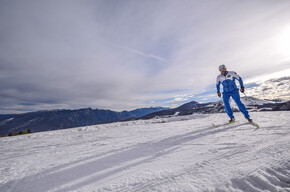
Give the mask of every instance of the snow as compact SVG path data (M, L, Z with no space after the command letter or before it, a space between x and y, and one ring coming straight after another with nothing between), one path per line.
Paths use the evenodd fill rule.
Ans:
M280 103L284 102L282 100L277 102L276 101L266 100L256 98L250 97L241 97L242 102L246 105L262 105L269 104Z
M218 125L226 122L228 118L225 113L219 114L196 114L188 116L121 122L30 134L11 137L0 138L0 192L40 192L45 191L54 192L73 191L77 192L102 191L191 191L290 191L290 112L282 112L255 112L251 113L252 118L261 126L260 130L248 124L241 113L235 113L235 117L239 122L224 127L212 128L211 121Z
M177 115L181 112L174 112L176 113L172 116L179 116Z
M15 118L10 118L5 120L1 122L0 121L0 125L4 125L8 122L13 120Z

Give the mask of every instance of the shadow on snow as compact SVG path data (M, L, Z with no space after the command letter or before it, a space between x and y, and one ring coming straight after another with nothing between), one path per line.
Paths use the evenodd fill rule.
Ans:
M184 134L173 136L160 140L137 144L132 146L114 150L94 156L86 158L63 165L58 166L18 180L9 182L0 187L0 191L6 191L21 192L25 191L34 192L53 190L58 191L67 191L77 189L97 182L103 179L114 175L130 168L153 161L158 158L171 153L186 143L197 139L228 130L244 124L237 125L223 128L216 128L210 127L194 131ZM86 163L81 164L82 161L91 161Z

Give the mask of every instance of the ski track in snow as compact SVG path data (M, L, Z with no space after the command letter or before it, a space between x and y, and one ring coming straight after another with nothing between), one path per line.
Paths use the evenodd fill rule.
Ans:
M235 113L236 118L239 122L222 127L214 128L210 123L221 124L225 123L228 118L225 114L196 114L189 116L122 122L31 134L19 136L0 138L0 192L40 192L44 191L57 192L72 191L76 192L99 191L117 191L121 192L136 191L241 191L258 192L265 191L276 192L290 192L290 112L257 112L251 113L253 120L260 125L260 130L248 124L240 113Z

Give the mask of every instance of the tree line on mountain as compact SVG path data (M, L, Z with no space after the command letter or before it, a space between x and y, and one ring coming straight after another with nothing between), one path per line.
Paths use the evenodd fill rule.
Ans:
M18 135L29 134L33 132L29 129L25 129L27 130L22 130L18 132L9 132L8 136L14 136Z

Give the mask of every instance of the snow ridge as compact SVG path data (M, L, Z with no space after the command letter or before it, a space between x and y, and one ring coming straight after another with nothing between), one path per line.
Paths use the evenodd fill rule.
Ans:
M231 184L228 189L230 190L228 191L259 191L263 190L276 191L290 191L290 186L289 188L290 182L289 183L290 174L290 170L289 161L287 164L287 162L280 165L282 167L272 168L268 168L264 170L261 170L254 174L243 178L237 178L231 179Z

